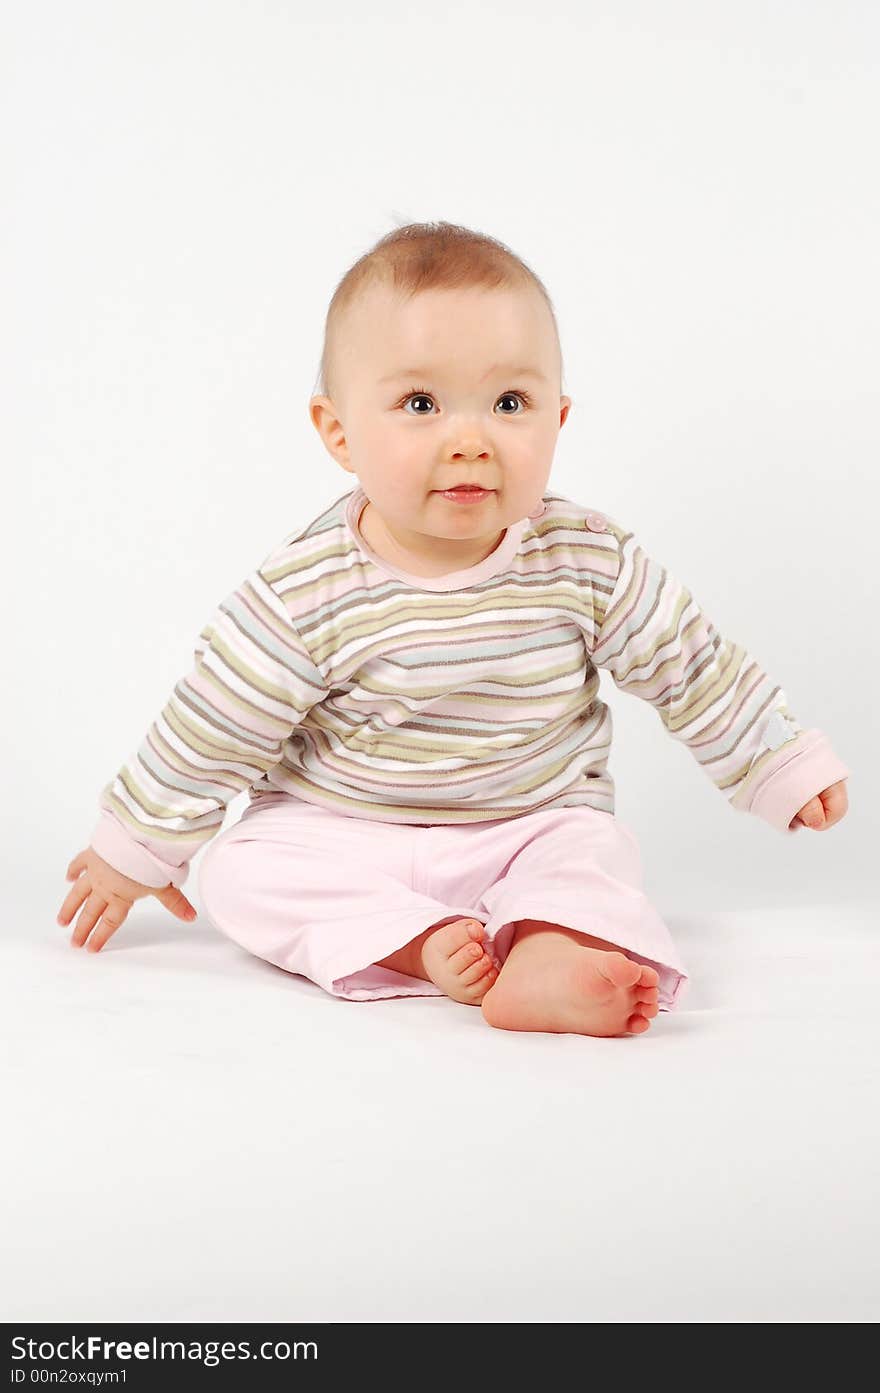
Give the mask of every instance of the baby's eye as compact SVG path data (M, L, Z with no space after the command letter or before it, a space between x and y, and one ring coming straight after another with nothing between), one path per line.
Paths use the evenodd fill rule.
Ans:
M398 404L405 408L410 401L422 400L433 401L432 395L424 389L412 389ZM516 391L509 391L504 393L498 398L498 402L509 400L515 400L519 398L522 403L524 410L531 405L531 400L526 392L517 389ZM500 414L523 414L523 411L504 411ZM418 410L414 414L428 415L429 411Z
M525 393L517 391L512 391L503 393L499 400L516 400L518 397L522 402L524 410L530 405L530 399ZM523 414L523 412L504 412L501 414Z
M425 392L417 391L407 396L400 404L405 408L410 401L423 400L431 401L431 399ZM413 414L429 414L428 412L419 410Z

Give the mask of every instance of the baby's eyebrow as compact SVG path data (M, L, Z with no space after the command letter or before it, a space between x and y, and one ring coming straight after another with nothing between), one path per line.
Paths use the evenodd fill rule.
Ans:
M521 377L528 376L541 381L548 381L546 376L533 367L516 367L503 363L499 363L490 368L484 376L487 377L503 368L515 376ZM399 370L378 380L383 383L413 376L432 377L434 369L421 367L412 367Z

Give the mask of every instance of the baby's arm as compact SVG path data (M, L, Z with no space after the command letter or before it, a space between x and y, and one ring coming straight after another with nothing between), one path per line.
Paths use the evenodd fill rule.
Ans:
M80 871L80 880L65 900L60 917L63 923L85 902L72 942L82 943L100 918L92 943L99 948L123 921L135 899L152 893L181 919L195 914L180 890L194 855L220 830L228 802L260 779L282 759L284 742L311 707L327 694L322 678L266 568L272 555L217 606L195 643L194 665L176 686L139 746L99 796L100 815L87 848L73 859L68 872Z
M616 541L616 572L607 604L597 599L599 625L592 654L593 665L609 670L617 686L652 703L670 736L686 745L703 770L736 810L752 812L782 832L798 831L800 813L851 774L820 729L804 730L790 711L785 694L741 644L723 638L683 584L644 551L633 535L611 522L608 531ZM834 806L840 811L840 794L834 794Z

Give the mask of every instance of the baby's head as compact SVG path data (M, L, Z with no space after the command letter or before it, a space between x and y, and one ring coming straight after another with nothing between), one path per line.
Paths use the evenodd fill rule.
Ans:
M562 394L562 357L554 312L545 288L532 271L501 242L448 223L410 224L385 236L340 280L328 310L317 395L310 400L310 416L328 451L345 470L355 474L388 534L412 554L431 555L431 539L443 539L446 554L459 542L464 565L492 551L503 529L534 511L546 488L558 433L570 410L570 399ZM477 483L492 491L481 501L464 505L444 498L442 491L459 483Z

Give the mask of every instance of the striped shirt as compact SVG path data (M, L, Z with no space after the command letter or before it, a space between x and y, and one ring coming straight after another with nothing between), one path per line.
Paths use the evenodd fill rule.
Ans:
M358 528L366 497L359 485L277 546L217 607L196 640L193 667L177 684L138 747L101 793L91 846L121 873L149 886L184 883L192 857L221 829L227 804L243 791L253 800L291 796L351 817L420 825L484 822L559 807L583 806L613 814L616 796L608 762L612 739L612 714L598 693L602 668L619 688L652 704L668 734L683 744L734 809L755 813L784 833L800 806L848 773L821 731L800 727L781 689L738 642L723 639L686 587L646 553L632 533L605 515L550 492L532 513L508 528L494 551L476 566L433 578L408 574L375 555Z

